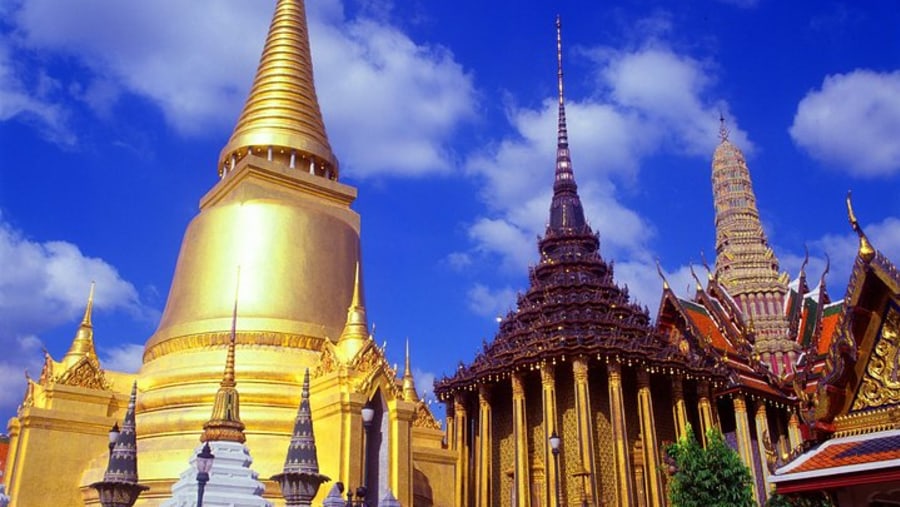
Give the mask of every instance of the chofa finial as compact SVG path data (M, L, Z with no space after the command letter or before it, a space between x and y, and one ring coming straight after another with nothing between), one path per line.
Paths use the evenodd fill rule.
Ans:
M859 247L858 254L860 258L867 262L871 261L875 255L875 250L869 241L859 224L852 205L852 191L848 191L846 201L849 221L852 228L857 234L859 238Z

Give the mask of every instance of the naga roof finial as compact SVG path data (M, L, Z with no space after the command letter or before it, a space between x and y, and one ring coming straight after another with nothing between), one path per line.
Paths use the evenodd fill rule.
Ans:
M870 262L875 257L875 250L869 241L864 232L859 224L854 212L852 204L852 191L848 191L846 201L849 221L852 228L857 234L859 238L859 247L858 256L866 262Z

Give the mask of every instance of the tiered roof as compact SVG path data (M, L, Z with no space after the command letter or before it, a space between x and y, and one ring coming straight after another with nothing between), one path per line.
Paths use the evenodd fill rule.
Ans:
M559 117L554 189L546 232L538 241L540 260L529 272L529 289L518 297L517 308L502 319L498 334L468 366L462 364L453 376L440 380L435 387L438 395L469 387L476 383L507 375L516 370L580 355L647 364L649 368L685 370L703 376L722 376L722 371L709 358L688 354L656 333L650 322L648 311L630 300L627 288L620 287L615 283L612 263L605 262L599 251L599 237L586 222L575 179L568 143L562 73L560 23L557 18Z

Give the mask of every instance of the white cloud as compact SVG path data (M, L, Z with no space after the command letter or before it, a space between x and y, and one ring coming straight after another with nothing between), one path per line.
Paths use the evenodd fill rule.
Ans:
M718 142L719 112L729 118L731 140L749 152L753 147L723 102L710 98L714 72L710 65L677 53L656 42L632 52L602 48L585 51L594 64L597 88L588 100L567 100L568 131L575 174L586 215L593 228L600 233L602 256L616 262L617 282L628 285L632 297L655 309L661 287L649 245L656 231L639 213L621 202L621 195L637 178L643 159L664 151L709 158ZM536 109L511 107L506 114L515 133L495 142L490 148L471 157L465 165L469 174L484 181L480 188L489 215L476 218L469 227L473 258L494 257L507 273L525 274L526 266L537 260L535 238L544 231L549 212L556 146L557 101L550 97ZM478 284L470 292L470 301L492 300L492 289ZM480 309L487 305L475 304L472 309Z
M40 373L43 361L43 357L40 353L42 345L40 339L33 335L23 335L9 339L5 339L0 342L5 352L0 362L0 410L12 409L22 402L26 385L24 372L28 371L31 376L36 379Z
M808 284L814 288L826 264L825 253L830 259L830 271L826 279L826 284L832 299L839 299L843 297L857 253L859 242L857 235L850 231L843 234L828 234L809 242L810 257L806 271ZM900 218L888 217L880 222L869 224L862 224L868 238L877 249L896 265L900 265ZM787 252L779 254L782 269L788 271L792 277L796 277L804 258L802 254Z
M508 311L514 308L516 301L517 293L514 289L507 287L496 289L492 289L482 284L475 284L467 293L467 297L470 309L476 314L493 318L505 316Z
M46 75L40 74L36 75L26 66L12 58L10 54L9 41L0 36L0 121L16 119L32 124L49 140L66 147L76 144L76 138L67 125L67 116L65 110L53 98L58 95L58 90L51 86L52 82Z
M25 48L72 57L88 71L86 81L67 84L73 95L90 105L103 116L124 92L143 96L159 106L168 122L184 135L224 135L236 119L254 74L271 15L271 6L261 9L257 2L227 2L163 0L133 3L108 0L62 3L51 0L33 0L22 3L14 15L18 36ZM475 94L471 78L442 47L417 43L393 26L366 18L346 19L340 1L310 2L308 15L318 94L332 142L349 175L364 176L377 173L413 175L449 169L456 158L446 143L459 124L473 117Z
M102 259L85 256L76 245L63 241L38 242L28 238L0 218L0 265L13 268L0 270L0 345L6 345L19 336L37 333L76 319L84 310L91 281L96 281L95 310L124 310L141 319L152 318L156 314L141 303L133 285L121 277L115 268Z
M143 363L143 358L144 346L139 344L132 344L128 343L109 348L101 348L100 353L101 357L100 361L104 369L122 372L133 373L137 372Z
M896 141L896 134L900 129L900 71L880 73L869 70L856 70L850 73L830 75L825 78L820 89L810 91L799 103L790 132L793 141L816 159L856 176L881 176L894 174L900 170L900 145Z
M420 399L426 399L433 396L433 392L434 382L436 377L434 373L420 369L420 368L413 367L413 374L414 380Z

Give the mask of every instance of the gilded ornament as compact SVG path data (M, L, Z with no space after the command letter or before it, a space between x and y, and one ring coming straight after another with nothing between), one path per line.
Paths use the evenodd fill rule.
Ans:
M442 430L440 422L436 420L424 401L420 401L417 406L415 417L412 422L412 426L422 428L437 430Z
M852 406L853 411L879 407L890 404L900 403L900 361L900 313L893 306L889 311L882 328L881 334L874 347L865 370L865 374L856 397Z

